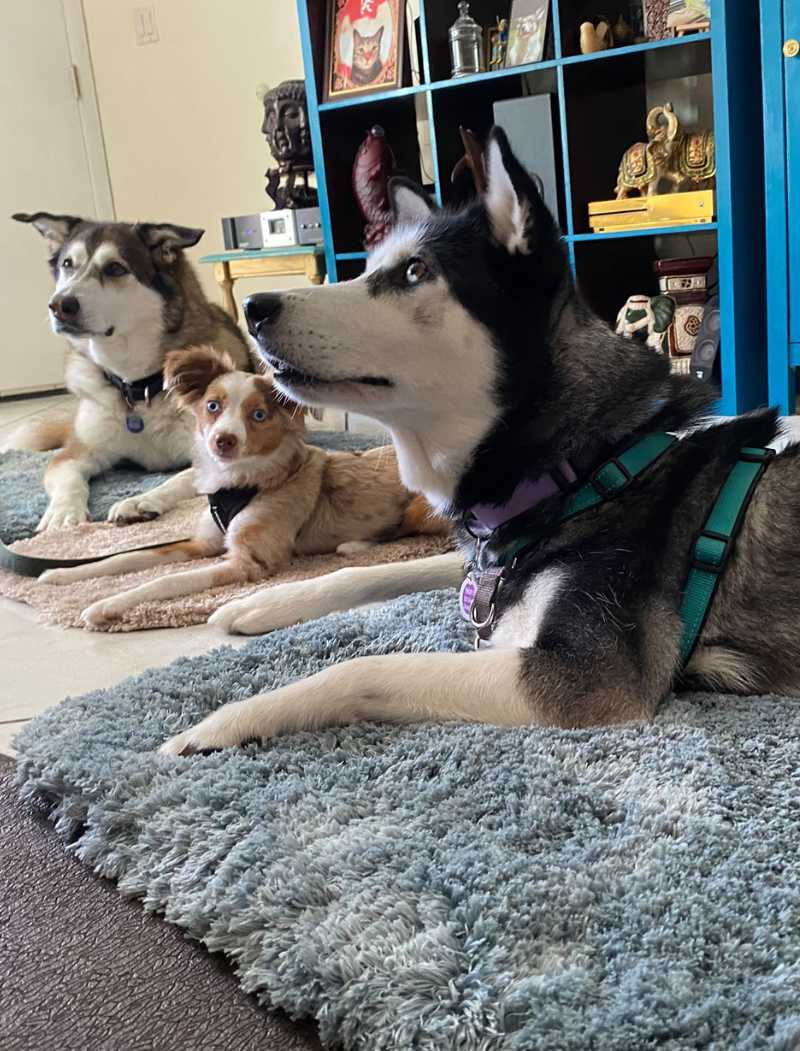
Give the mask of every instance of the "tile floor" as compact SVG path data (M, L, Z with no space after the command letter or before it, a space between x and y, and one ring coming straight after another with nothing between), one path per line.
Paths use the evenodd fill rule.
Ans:
M48 627L39 624L34 613L26 606L0 597L0 753L14 754L9 742L26 720L69 695L76 695L113 684L150 667L167 664L178 657L197 655L221 644L242 645L248 640L230 637L205 626L108 635ZM22 419L45 411L54 405L68 403L68 396L61 396L0 402L0 440Z

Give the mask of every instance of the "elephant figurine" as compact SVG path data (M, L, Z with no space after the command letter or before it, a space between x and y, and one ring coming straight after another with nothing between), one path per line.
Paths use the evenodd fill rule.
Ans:
M645 345L660 353L664 353L666 349L664 344L665 334L674 316L675 304L671 297L663 295L651 296L639 294L629 297L617 315L615 332L627 339L641 338L645 334Z
M664 106L654 107L648 114L646 124L648 143L635 143L625 151L620 164L615 194L618 200L625 199L635 193L651 195L661 192L662 183L670 184L665 192L680 192L684 190L705 188L711 185L716 170L714 136L712 130L684 133L671 104L667 102Z

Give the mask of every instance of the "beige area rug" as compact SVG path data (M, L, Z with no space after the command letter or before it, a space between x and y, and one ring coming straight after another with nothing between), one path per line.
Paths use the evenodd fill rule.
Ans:
M242 597L269 585L321 576L346 566L361 566L408 560L444 552L452 546L445 537L413 537L376 546L356 555L344 556L333 554L298 558L283 573L267 578L262 582L213 588L194 595L144 603L127 612L106 630L121 632L162 627L180 627L204 623L212 612L229 600ZM18 553L48 558L89 557L107 555L141 546L168 542L189 536L206 500L201 497L185 502L159 519L122 528L105 522L89 523L67 530L51 531L10 545ZM38 611L41 620L48 624L92 630L80 620L81 611L94 602L170 572L180 572L192 567L222 562L220 558L202 560L112 577L99 577L56 587L0 570L0 595L23 602Z

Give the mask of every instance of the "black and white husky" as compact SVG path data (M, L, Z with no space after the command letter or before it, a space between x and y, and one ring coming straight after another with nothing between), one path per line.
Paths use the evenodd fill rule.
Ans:
M667 362L648 349L616 337L576 296L555 223L500 131L492 132L487 147L488 190L484 199L456 213L435 212L422 192L404 181L392 185L398 228L369 259L365 276L328 288L251 297L245 312L279 386L296 401L357 411L379 419L392 433L404 482L454 519L482 532L480 567L490 572L504 550L530 536L479 622L489 643L473 653L402 654L351 660L265 695L226 705L162 746L167 755L235 745L251 738L362 719L405 721L437 719L581 727L652 716L663 697L677 684L744 693L792 693L800 689L800 599L797 584L797 524L800 507L799 445L790 445L771 461L755 492L702 633L686 668L681 661L681 599L694 543L742 446L764 447L776 437L776 414L766 411L699 428L714 392L692 379L670 375ZM462 529L462 552L408 563L339 571L322 579L274 587L222 608L212 619L232 632L259 633L358 604L460 583L476 542ZM561 519L566 499L595 469L649 433L690 432L618 493L568 521Z
M65 364L65 387L78 398L74 417L51 416L25 424L11 435L4 448L61 449L46 467L44 482L50 501L38 529L70 526L87 520L89 478L126 459L154 472L189 465L194 431L193 419L162 393L162 369L168 352L205 344L228 353L239 368L248 367L249 351L242 333L221 308L208 302L183 251L199 241L204 231L165 223L100 223L75 217L40 212L33 214L18 213L12 218L32 224L46 241L55 288L47 307L53 332L66 337L69 347ZM109 511L109 519L124 522L155 517L194 493L192 471L185 471L145 494L119 502Z

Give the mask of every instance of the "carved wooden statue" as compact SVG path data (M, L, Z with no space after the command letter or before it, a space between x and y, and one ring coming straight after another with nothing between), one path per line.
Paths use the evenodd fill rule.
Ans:
M670 102L662 107L655 107L649 112L646 123L648 142L635 144L626 151L621 160L615 193L617 199L627 198L635 193L651 195L661 192L680 192L685 190L702 189L712 186L716 169L713 131L684 132Z
M308 181L313 172L313 162L304 81L288 79L263 95L264 117L261 129L278 167L268 169L265 174L267 178L266 193L274 201L276 209L317 207L318 201L317 191Z

